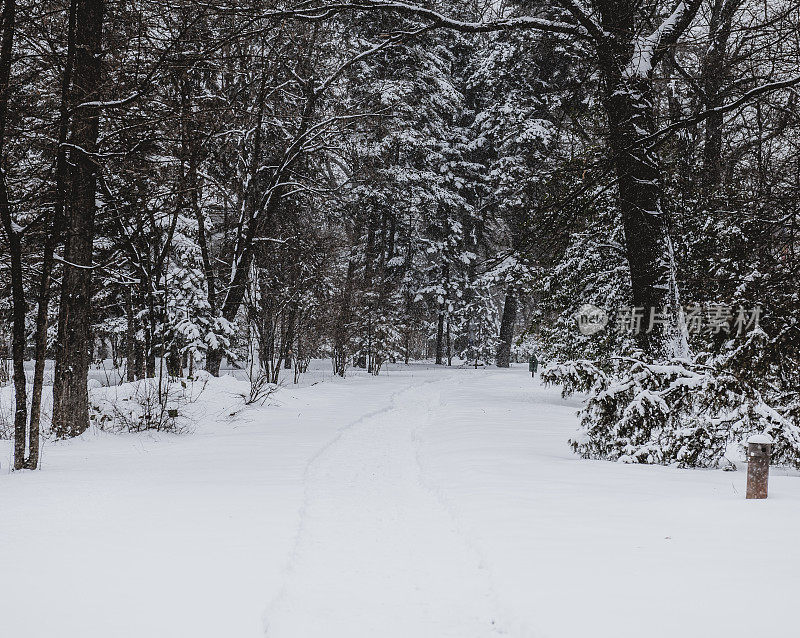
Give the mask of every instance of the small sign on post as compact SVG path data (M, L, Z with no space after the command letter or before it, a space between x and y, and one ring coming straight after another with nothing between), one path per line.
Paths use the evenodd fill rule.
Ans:
M769 469L773 440L768 434L750 436L748 440L748 462L746 499L765 499L768 495L768 485Z

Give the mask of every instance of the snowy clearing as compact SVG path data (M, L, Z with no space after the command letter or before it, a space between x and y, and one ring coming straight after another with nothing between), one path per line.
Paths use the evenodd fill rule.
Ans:
M800 517L800 480L773 469L768 501L745 501L745 472L697 471L585 461L574 456L565 443L576 424L577 401L561 401L557 389L541 387L521 365L508 370L445 369L420 365L392 367L379 378L355 373L343 381L317 370L313 386L283 388L268 406L241 408L247 385L228 376L211 382L191 409L196 425L188 435L89 433L72 441L45 446L42 471L8 474L9 441L2 441L0 488L0 632L21 638L300 637L480 638L484 636L641 637L783 635L795 624L794 597L800 586L796 533Z

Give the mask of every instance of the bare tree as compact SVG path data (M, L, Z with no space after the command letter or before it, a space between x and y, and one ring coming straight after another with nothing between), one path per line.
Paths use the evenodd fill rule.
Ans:
M91 355L91 307L94 231L97 193L99 114L102 60L102 43L104 0L78 0L76 4L75 35L75 59L71 98L73 113L71 132L67 145L70 169L65 245L53 395L53 432L60 437L76 436L89 427L87 378Z

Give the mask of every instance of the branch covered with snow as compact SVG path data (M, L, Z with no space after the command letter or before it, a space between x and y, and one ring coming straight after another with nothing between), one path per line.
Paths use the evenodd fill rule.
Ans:
M623 76L627 78L643 78L649 75L665 52L673 45L688 27L699 9L700 0L685 1L681 0L672 11L655 30L648 34L637 37L634 41L634 50L630 61L624 70Z

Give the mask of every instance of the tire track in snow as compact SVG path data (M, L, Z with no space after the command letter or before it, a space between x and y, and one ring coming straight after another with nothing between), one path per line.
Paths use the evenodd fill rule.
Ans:
M457 528L454 519L422 481L417 456L417 431L434 415L432 404L439 395L428 386L449 380L438 375L421 384L410 384L391 395L389 404L341 428L337 435L309 461L306 471L306 497L301 512L296 545L290 558L283 587L266 614L265 621L269 638L303 638L321 636L328 638L390 637L417 638L483 638L502 634L496 623L493 589L476 553Z

